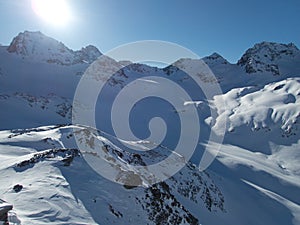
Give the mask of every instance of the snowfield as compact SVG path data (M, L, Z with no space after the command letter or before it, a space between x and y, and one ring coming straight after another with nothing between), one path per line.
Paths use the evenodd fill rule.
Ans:
M181 59L162 69L141 64L129 64L107 80L106 73L93 77L95 82L102 79L107 82L96 105L96 115L97 129L80 124L72 124L73 99L77 84L91 63L102 54L96 47L90 46L74 52L61 43L38 32L25 32L19 34L9 46L0 46L0 198L14 206L8 214L9 224L56 224L199 224L206 225L225 224L300 225L300 50L294 45L262 42L247 50L237 64L232 64L216 53L203 59L215 75L215 79L199 72L203 84L210 85L218 83L223 93L208 99L186 73L178 69L178 65L197 72L200 61L196 59ZM154 98L140 100L130 112L130 125L135 134L142 139L149 136L148 122L152 117L162 117L166 123L167 133L161 145L150 151L145 151L156 143L149 141L122 140L116 137L110 123L110 110L115 96L130 82L138 79L142 89L161 85L152 76L169 79L187 90L192 100L182 99L182 107L177 110L170 104ZM198 113L201 130L197 147L189 162L181 155L173 152L180 133L180 115L190 113L190 107L195 107ZM153 184L155 171L146 168L170 156L174 156L166 167L185 165L180 171L166 180ZM198 166L206 148L206 154L218 155L209 168L201 172ZM220 151L216 152L218 143L208 143L210 131L217 137L225 127L226 131ZM110 180L97 173L87 159L104 161L102 174L109 174ZM100 67L105 71L124 64L108 58ZM84 148L78 148L74 134L80 135ZM130 146L144 151L131 151ZM186 137L192 137L192 133L185 133Z

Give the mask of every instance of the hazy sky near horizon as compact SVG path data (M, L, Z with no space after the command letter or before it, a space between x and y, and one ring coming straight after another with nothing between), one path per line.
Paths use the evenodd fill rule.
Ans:
M232 0L160 0L122 0L66 0L70 10L71 18L64 26L53 25L45 21L34 12L30 0L0 0L0 23L1 27L0 44L8 45L14 36L25 30L34 31L38 30L62 42L70 48L76 50L89 44L95 45L103 53L122 44L135 41L146 40L160 40L173 42L188 48L202 57L217 52L231 62L236 62L245 51L256 43L264 41L287 43L293 42L300 48L300 0L292 0L279 1L273 0L254 0L250 1Z

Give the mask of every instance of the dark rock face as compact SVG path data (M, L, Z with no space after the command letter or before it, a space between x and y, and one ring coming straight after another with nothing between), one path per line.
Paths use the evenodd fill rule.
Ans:
M7 223L8 225L8 213L11 209L12 211L13 206L4 201L0 199L0 222L4 222L2 223L6 225Z
M245 71L250 74L253 73L265 72L269 72L274 75L280 75L280 68L278 67L278 63L281 59L286 58L292 58L300 52L298 48L292 43L288 44L281 44L269 42L264 42L255 44L253 48L248 49L238 62L237 64L245 68Z
M13 188L13 189L16 193L20 192L23 188L23 186L19 184L16 184Z
M65 148L67 149L51 149L36 153L29 159L23 161L15 165L15 170L19 172L24 171L29 168L33 167L34 165L35 164L48 158L53 158L59 156L63 158L61 161L63 164L63 166L70 166L73 161L73 160L75 157L79 157L81 154L79 150L77 149L69 149Z
M173 225L184 223L194 225L198 225L199 223L198 219L191 214L176 198L171 192L169 185L165 181L155 185L146 190L146 195L144 201L146 202L145 207L146 211L148 211L149 215L149 219L157 224L175 224ZM178 212L182 212L182 216L181 213Z

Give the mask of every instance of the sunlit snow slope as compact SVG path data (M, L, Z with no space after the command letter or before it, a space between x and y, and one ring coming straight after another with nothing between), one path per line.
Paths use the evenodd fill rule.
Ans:
M15 37L10 46L0 46L0 197L14 207L8 216L11 224L196 224L208 225L223 224L300 225L300 134L299 130L300 102L300 52L295 45L262 42L247 50L237 64L231 64L217 53L202 59L215 74L214 78L200 74L202 84L218 83L224 93L208 100L189 76L175 66L179 65L196 69L199 61L195 59L182 59L162 69L140 64L132 64L119 71L106 84L102 98L98 100L96 108L99 112L96 117L97 129L78 124L72 124L72 103L77 84L89 65L101 55L100 51L91 45L75 52L61 43L38 32L24 32ZM193 101L183 101L182 110L176 110L169 104L156 98L143 100L132 110L131 127L141 139L149 135L148 122L154 116L162 117L167 124L168 132L164 141L154 152L134 152L120 144L120 140L114 137L109 112L114 98L125 85L134 80L146 76L156 76L170 79L188 91ZM170 155L180 134L179 115L187 112L192 105L196 107L199 115L201 129L199 144L189 163L178 155L178 161L187 163L183 169L165 181L150 186L152 176L134 166L158 162ZM82 135L89 146L97 145L101 151L101 156L107 161L115 182L106 179L94 171L85 160L84 156L97 157L85 149L79 149L74 140L74 131ZM218 135L225 126L226 131L223 143L216 159L207 170L200 172L197 166L206 147L213 154L216 150L216 144L207 142L211 131ZM157 83L146 78L141 85L146 88ZM109 58L107 68L119 63ZM212 115L210 109L218 113Z

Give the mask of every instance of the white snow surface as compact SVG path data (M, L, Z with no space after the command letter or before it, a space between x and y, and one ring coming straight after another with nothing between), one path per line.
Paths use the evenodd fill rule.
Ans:
M154 152L133 153L118 143L122 141L111 134L110 126L105 123L98 132L91 128L80 125L71 124L72 101L78 82L90 64L102 54L95 47L89 46L78 51L73 51L61 43L38 32L23 32L18 35L9 46L0 46L0 198L13 205L13 209L9 214L10 224L191 224L213 225L224 224L298 225L300 221L300 136L299 128L300 104L300 53L296 45L264 42L258 44L246 51L237 64L230 64L223 57L216 53L203 59L214 73L215 78L199 72L202 82L208 85L219 83L223 93L208 100L195 85L188 75L177 69L176 64L192 70L197 70L199 61L192 59L182 59L163 69L151 67L141 64L131 64L118 72L108 81L107 76L111 67L119 67L121 63L107 57L100 66L107 69L107 74L96 75L92 79L107 81L106 94L97 104L97 109L103 107L103 113L109 109L109 103L126 84L140 77L144 88L150 85L159 85L156 81L142 77L155 75L170 79L185 88L192 97L192 101L182 100L182 108L178 111L165 103L141 102L144 106L133 109L132 125L138 135L147 136L148 114L155 109L167 122L170 135L166 137L165 146L161 146ZM137 169L134 165L154 163L164 158L170 153L178 134L177 120L181 113L188 113L191 106L197 107L202 132L196 151L190 162L179 172L164 182L151 186L149 184L150 175L144 169ZM140 186L136 187L129 187L108 180L94 171L87 163L83 156L97 157L86 149L78 149L74 139L74 131L81 132L85 137L89 146L97 143L102 156L110 165L110 171L116 181L126 181L133 174ZM215 161L206 171L202 172L193 164L198 164L206 145L208 152L215 154L217 144L213 143L207 144L208 135L211 130L217 135L225 125L226 131L223 143ZM146 149L154 143L122 140L137 147ZM99 117L100 124L106 121L111 117ZM17 184L22 185L21 190L13 189ZM210 109L218 113L210 115ZM182 156L178 155L178 159L183 160ZM144 115L139 118L136 114Z
M99 50L95 47L91 45L85 47L78 51L74 51L66 47L64 44L44 35L40 32L31 32L25 31L14 38L11 44L7 49L9 53L14 53L22 57L37 61L41 61L50 63L54 63L64 65L70 65L80 63L90 63L97 59L101 54Z

